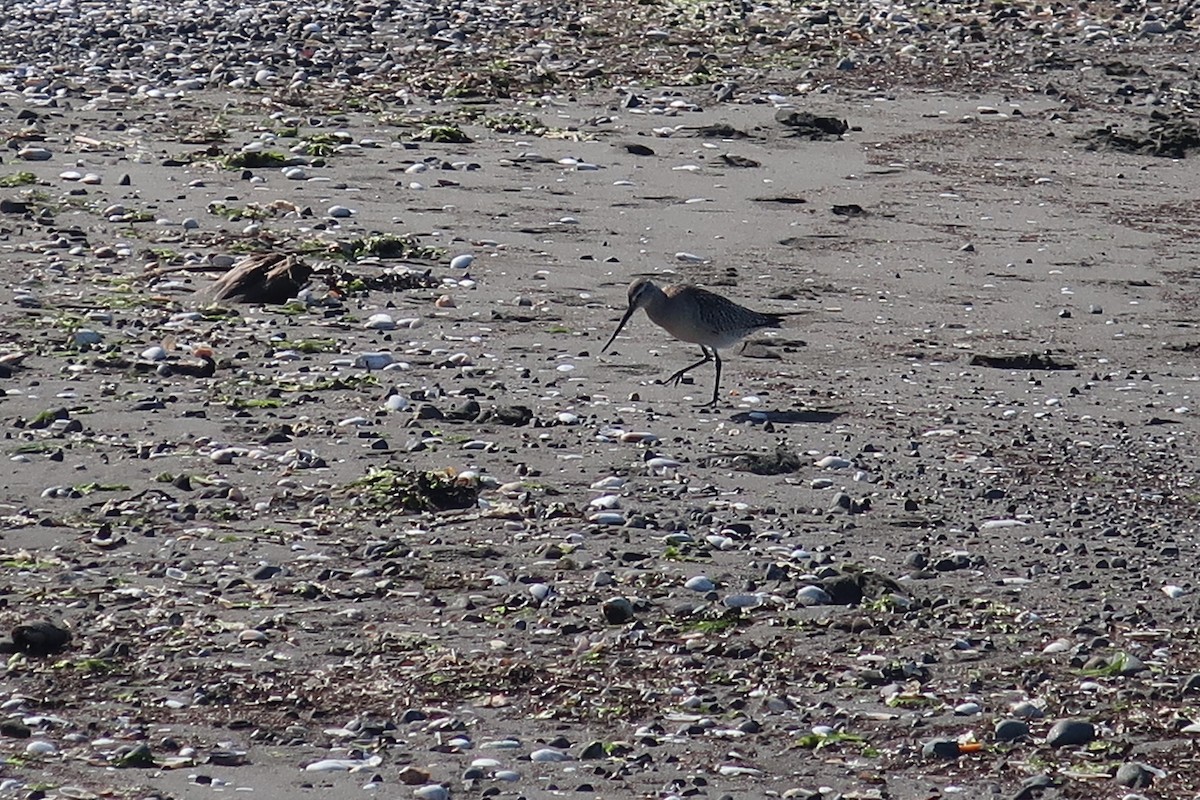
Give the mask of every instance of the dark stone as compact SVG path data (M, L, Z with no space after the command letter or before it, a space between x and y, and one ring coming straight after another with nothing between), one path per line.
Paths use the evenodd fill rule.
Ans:
M655 155L655 151L651 148L643 144L637 143L623 143L619 146L624 148L629 154L637 156L651 156Z
M30 655L47 655L59 652L66 648L71 639L71 633L66 629L44 620L18 625L12 630L11 635L12 640L17 649Z
M30 738L32 734L32 730L28 726L17 720L7 720L0 723L0 736L22 739Z
M634 616L634 609L632 604L626 597L617 597L604 602L601 609L605 620L610 624L618 625L627 623L633 620Z
M595 760L604 758L608 755L604 744L599 741L593 741L584 747L579 756L580 760Z
M1027 737L1030 731L1029 725L1024 721L1012 719L1006 719L997 722L994 731L994 735L997 741L1006 742L1012 742Z
M1079 719L1065 719L1058 722L1052 727L1046 738L1046 744L1052 747L1058 747L1088 744L1096 738L1096 731L1094 725L1087 720Z
M1150 788L1156 774L1145 765L1137 762L1128 762L1121 765L1116 772L1115 779L1117 783L1130 788Z
M927 759L956 759L960 754L960 750L958 742L952 739L936 739L925 743L922 748L922 756Z

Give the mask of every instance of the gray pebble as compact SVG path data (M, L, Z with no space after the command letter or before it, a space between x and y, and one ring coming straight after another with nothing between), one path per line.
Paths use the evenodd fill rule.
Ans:
M997 741L1008 742L1019 740L1029 735L1029 725L1023 721L1012 719L1004 719L995 724L994 734Z
M1052 747L1057 747L1088 744L1097 737L1095 726L1087 720L1079 719L1065 719L1058 722L1051 728L1046 738L1046 744Z
M1014 717L1022 719L1040 719L1044 716L1044 712L1040 707L1033 703L1028 701L1021 701L1013 705L1011 709L1011 713Z
M1132 788L1150 788L1156 773L1144 764L1137 762L1128 762L1121 765L1116 772L1115 779L1118 784Z
M430 784L414 790L413 795L420 800L448 800L450 796L449 790L445 787L439 784Z
M822 588L817 586L809 585L800 588L795 594L797 601L806 606L825 605L829 604L832 599L828 593Z
M634 618L634 609L632 604L626 597L617 597L604 602L602 606L602 612L606 621L611 624L624 624L630 621Z
M1142 660L1132 654L1126 653L1122 653L1113 656L1111 662L1113 666L1117 668L1118 675L1126 676L1130 676L1138 674L1147 670L1148 668Z

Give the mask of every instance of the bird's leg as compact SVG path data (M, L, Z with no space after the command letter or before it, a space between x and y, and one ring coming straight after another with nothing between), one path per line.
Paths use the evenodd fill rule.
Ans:
M712 352L715 362L715 372L716 372L712 399L710 405L715 407L718 403L719 395L719 389L722 367L722 363L717 350L713 347Z
M701 348L704 358L677 371L663 381L664 384L673 384L678 385L683 375L695 368L700 366L712 360L709 349L702 345Z

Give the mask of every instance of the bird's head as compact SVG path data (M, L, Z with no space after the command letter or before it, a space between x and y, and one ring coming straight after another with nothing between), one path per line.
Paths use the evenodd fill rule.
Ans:
M639 278L630 284L628 291L628 308L619 323L616 330L602 349L601 353L605 352L617 337L632 316L638 309L646 307L656 293L661 291L653 282L646 278Z

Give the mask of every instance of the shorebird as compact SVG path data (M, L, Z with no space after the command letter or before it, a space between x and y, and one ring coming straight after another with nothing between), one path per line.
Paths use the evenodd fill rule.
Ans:
M677 371L663 382L677 384L688 371L714 360L716 373L712 398L708 405L717 405L722 365L718 350L732 346L757 329L780 327L784 315L757 312L710 291L688 284L675 284L660 288L649 279L641 278L630 284L628 291L628 307L616 330L600 352L605 352L637 310L643 307L651 320L679 340L699 345L703 355L702 359Z

